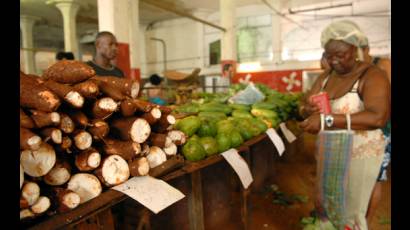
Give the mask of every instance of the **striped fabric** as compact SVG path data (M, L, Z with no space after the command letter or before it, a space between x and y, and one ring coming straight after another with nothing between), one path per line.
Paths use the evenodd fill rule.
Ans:
M353 132L345 130L340 130L338 131L322 131L319 133L317 145L318 153L317 171L320 201L327 217L337 229L344 229L345 221L345 201L347 193L347 183L349 172L349 165L353 144Z

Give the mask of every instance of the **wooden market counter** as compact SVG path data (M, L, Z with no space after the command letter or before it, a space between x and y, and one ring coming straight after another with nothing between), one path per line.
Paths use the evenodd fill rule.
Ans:
M278 154L276 149L265 133L247 141L237 149L247 162L251 170L254 181L248 189L243 189L238 177L221 155L212 156L197 162L185 162L183 166L178 169L159 177L185 194L187 199L182 199L156 215L124 194L114 190L109 189L93 199L68 212L47 217L38 220L23 228L34 229L115 229L110 211L107 218L107 212L115 206L124 203L133 204L127 214L120 214L124 216L134 215L134 224L139 229L151 229L211 229L217 225L222 224L226 225L235 222L239 225L233 229L247 229L248 217L248 195L252 190L259 189L272 174L273 163ZM89 227L81 227L82 224L93 218L99 220L95 228ZM136 212L144 214L137 216ZM123 209L129 209L129 205ZM229 211L231 215L225 215ZM174 222L175 228L171 227ZM231 218L235 216L240 219Z

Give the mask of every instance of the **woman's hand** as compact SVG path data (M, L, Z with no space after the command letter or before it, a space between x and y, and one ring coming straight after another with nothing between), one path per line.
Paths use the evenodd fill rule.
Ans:
M320 109L318 105L310 100L310 98L308 99L306 99L304 104L300 107L300 115L303 117L307 117L317 113L320 113Z
M308 132L314 134L318 133L320 129L320 114L318 113L316 113L310 116L306 119L303 122L299 123L299 127L301 128L306 132Z
M312 114L320 113L320 109L316 103L311 102L311 101L310 99L306 105L305 103L304 109L308 115L309 116L314 115Z

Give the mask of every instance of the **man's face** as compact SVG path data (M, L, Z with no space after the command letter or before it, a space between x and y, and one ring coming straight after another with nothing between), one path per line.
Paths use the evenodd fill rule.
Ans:
M349 44L342 41L335 40L331 40L326 44L324 56L327 62L331 67L334 70L339 74L344 74L349 73L353 69L355 62L356 57L355 52L356 54L356 48L352 45Z
M116 38L110 35L108 35L100 37L96 43L96 47L97 53L99 53L104 57L110 60L115 59L117 55L117 48L118 44L117 43Z

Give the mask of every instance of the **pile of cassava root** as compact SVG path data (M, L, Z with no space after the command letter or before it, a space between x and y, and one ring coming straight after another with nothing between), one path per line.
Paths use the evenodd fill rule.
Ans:
M20 208L20 219L31 219L44 214L51 215L71 210L97 196L105 189L123 183L131 177L148 175L150 170L162 164L177 153L177 146L184 144L186 140L184 133L172 129L175 119L168 107L155 105L138 99L140 87L138 82L130 79L105 76L96 76L94 70L86 64L76 61L60 61L48 68L41 77L20 72L20 187L21 191Z

